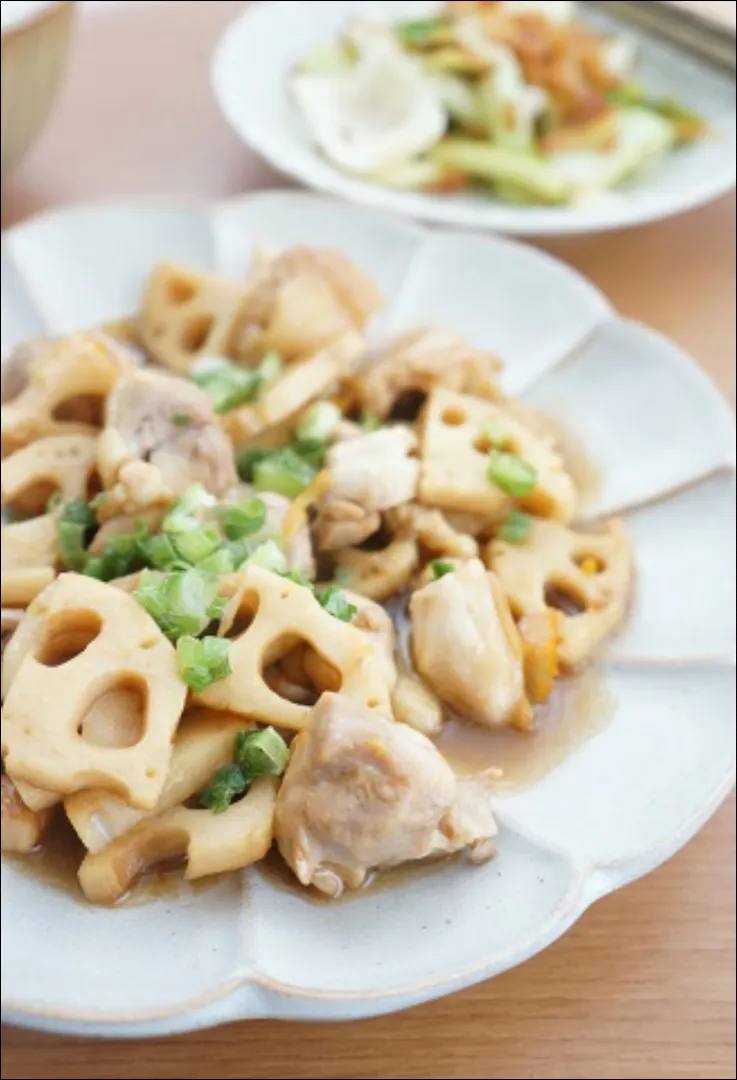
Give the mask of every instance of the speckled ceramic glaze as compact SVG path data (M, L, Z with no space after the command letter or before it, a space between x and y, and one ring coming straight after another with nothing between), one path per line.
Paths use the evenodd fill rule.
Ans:
M335 40L348 19L361 15L385 22L424 17L443 6L435 0L354 0L271 0L251 5L231 25L222 38L212 63L213 89L224 114L238 135L276 168L312 188L348 199L436 223L524 235L583 233L621 228L662 218L696 207L729 190L735 183L736 122L733 78L712 70L671 47L633 30L624 32L640 46L640 65L636 78L656 97L677 98L707 118L713 129L710 137L665 159L635 183L575 207L516 206L479 195L440 196L408 191L394 191L338 171L313 148L306 128L290 98L288 86L291 68L314 47ZM586 17L608 32L622 33L622 28L589 6Z
M335 906L311 902L252 871L203 892L137 907L97 909L6 863L2 869L2 1019L61 1031L133 1035L175 1032L247 1017L352 1018L400 1009L495 975L534 956L567 930L596 899L657 867L695 834L731 789L734 777L735 539L734 430L730 410L690 359L654 332L620 319L599 292L574 272L540 252L507 240L422 231L376 213L293 193L267 193L212 207L138 202L90 206L39 217L5 234L2 252L2 352L24 337L84 327L136 311L144 279L154 263L163 257L241 277L254 244L338 246L378 280L389 302L372 331L376 340L425 322L444 323L505 358L505 388L576 429L602 470L590 517L622 510L633 537L639 581L629 623L602 661L606 685L616 704L611 723L533 787L496 799L501 831L498 858L481 869L454 863Z

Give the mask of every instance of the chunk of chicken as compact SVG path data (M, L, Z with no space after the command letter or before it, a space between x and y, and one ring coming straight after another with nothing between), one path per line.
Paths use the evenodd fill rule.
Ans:
M328 452L325 464L332 481L320 507L317 524L318 547L325 552L360 544L380 528L381 512L411 501L416 493L419 477L419 462L409 454L417 447L414 435L407 427L388 428L335 444Z
M134 371L120 379L107 400L106 426L99 443L98 467L109 498L103 506L105 517L134 513L148 507L167 504L193 484L200 483L215 496L222 496L237 483L237 477L232 446L217 422L210 397L193 384L170 375L148 371Z
M1 846L3 852L26 854L31 852L40 842L51 821L54 811L50 809L34 812L24 804L12 780L6 773L0 779L1 787L0 796L1 818Z
M345 888L360 888L374 871L469 848L478 862L493 855L490 842L496 831L488 794L480 784L459 782L443 757L426 736L365 708L345 696L325 694L314 710L311 723L297 739L277 801L275 829L279 850L302 884L311 885L337 898Z
M495 575L486 571L480 560L472 560L414 593L410 603L414 656L417 669L440 698L461 714L482 725L492 727L506 725L530 727L533 712L525 695L525 678L522 646L504 593Z
M262 263L259 268L251 290L242 307L232 335L232 349L235 357L247 359L271 349L278 351L287 361L303 358L331 345L346 334L362 328L382 303L382 296L368 277L340 253L321 249L295 248Z
M383 419L389 416L402 399L410 395L418 398L417 407L421 406L422 401L435 387L440 386L495 401L503 397L495 376L502 366L496 357L476 350L461 338L451 332L440 329L423 329L402 337L364 374L356 380L356 392L364 410Z
M415 504L408 504L389 511L386 516L385 521L390 532L396 536L411 536L417 540L421 548L434 557L440 556L456 559L470 559L479 556L479 546L474 538L456 530L442 511Z

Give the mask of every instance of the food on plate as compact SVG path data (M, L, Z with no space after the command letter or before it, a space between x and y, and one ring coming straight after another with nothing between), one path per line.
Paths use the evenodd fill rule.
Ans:
M580 19L572 0L448 2L429 16L384 25L356 18L348 22L337 39L315 49L299 61L291 75L289 89L315 145L341 171L393 188L446 194L473 189L514 204L574 204L621 185L679 147L699 140L707 133L704 120L676 101L654 99L637 81L637 48L627 37L606 35Z
M373 281L338 252L305 249L259 254L252 274L238 283L167 262L153 269L128 343L94 330L30 342L13 350L4 367L2 505L2 851L33 858L54 822L71 826L84 850L77 863L80 889L92 903L116 903L148 872L179 859L189 880L245 869L277 847L298 882L335 898L393 867L465 852L475 864L493 857L494 739L501 730L533 747L538 719L560 682L584 668L625 617L633 579L629 542L620 522L578 525L579 494L553 426L503 393L499 359L443 327L419 328L369 350L367 330L382 301ZM489 734L489 757L471 776L456 772L442 733L457 722Z

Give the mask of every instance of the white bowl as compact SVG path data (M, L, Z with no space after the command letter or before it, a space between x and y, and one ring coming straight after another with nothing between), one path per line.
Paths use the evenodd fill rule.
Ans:
M4 174L17 164L38 136L52 108L68 59L76 4L68 0L3 0L0 11L2 18L2 62L1 66L2 98L0 125L1 167Z
M146 1036L260 1016L343 1019L401 1009L495 975L535 955L570 927L594 900L655 868L695 834L731 789L734 779L735 515L734 424L726 404L693 362L663 337L619 318L599 292L570 269L535 250L507 240L419 230L379 214L305 195L274 192L213 206L136 202L79 207L38 217L4 234L2 273L2 348L39 332L65 332L135 312L147 272L162 257L242 276L253 244L338 246L378 279L389 305L372 332L377 339L427 321L445 323L506 358L505 387L576 429L597 460L603 478L590 516L624 510L635 547L639 585L630 619L604 661L606 686L616 703L612 722L536 786L496 800L501 829L498 858L486 867L470 869L457 862L335 906L311 902L252 871L200 893L138 907L97 909L5 862L2 868L2 1020L64 1032Z
M669 156L638 182L584 205L572 207L514 206L485 196L463 194L447 196L389 190L371 182L346 175L335 168L315 150L287 90L290 70L314 46L332 40L350 17L363 14L385 21L421 16L438 9L438 4L421 0L309 0L274 0L253 4L234 21L223 36L212 61L213 89L224 115L241 138L278 170L310 187L346 199L440 224L524 235L560 235L610 230L646 223L695 208L730 190L735 184L736 131L734 80L634 31L630 34L641 44L643 81L654 96L675 97L705 116L713 130L711 137ZM611 29L611 21L598 14L596 22Z

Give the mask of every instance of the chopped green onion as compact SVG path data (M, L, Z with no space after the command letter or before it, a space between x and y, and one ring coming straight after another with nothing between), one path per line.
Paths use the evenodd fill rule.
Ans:
M147 561L155 568L161 570L167 570L175 568L181 568L181 558L170 537L163 533L149 538L146 545L146 551Z
M454 572L455 568L453 564L447 561L441 560L436 560L431 563L431 567L433 574L435 580L439 580L448 575Z
M179 674L188 687L195 692L202 692L214 683L227 677L231 672L229 657L229 642L225 639L211 636L200 639L190 636L184 636L178 640L176 649Z
M249 785L249 780L239 766L234 763L219 769L212 781L207 784L200 794L199 800L201 806L217 814L226 812L236 798L246 792Z
M135 532L116 534L110 537L102 554L98 557L87 558L83 568L83 574L104 581L110 581L128 576L140 569L148 563L148 549L149 539L147 525L139 520Z
M185 532L179 532L172 537L174 545L181 559L194 566L209 558L221 546L221 539L216 529L208 528L200 528L194 527Z
M184 636L198 636L205 631L210 622L221 617L225 599L218 596L218 579L195 568L162 574L148 570L142 572L139 588L133 594L139 603L157 623L164 634L174 641Z
M49 498L46 507L46 512L51 513L55 512L63 502L61 491L56 490Z
M253 483L255 469L260 463L273 455L274 451L261 448L248 448L240 452L237 458L237 467L239 475L246 483Z
M280 776L286 768L289 758L289 746L275 729L270 727L256 731L241 732L236 736L235 753L235 761L249 777L266 776Z
M96 512L98 510L106 503L109 498L109 493L104 491L99 493L90 501L89 505L92 510Z
M529 515L521 511L515 510L508 516L502 524L499 531L499 537L504 541L511 544L522 544L527 540L533 523L533 518Z
M256 490L264 492L273 492L291 499L295 498L310 485L316 474L315 470L311 467L291 448L285 447L260 460L253 468L253 483Z
M369 433L378 430L382 427L382 420L377 415L370 413L365 413L361 418L359 422L360 427L367 433Z
M396 33L402 43L407 47L421 49L433 43L439 30L446 24L446 20L439 18L415 20L398 23L396 27Z
M321 401L312 405L302 417L294 430L295 439L299 442L324 442L332 433L342 418L342 412L338 406L328 401Z
M202 484L197 483L190 486L171 506L162 525L162 532L171 533L185 532L198 522L201 511L210 510L217 504L214 496L206 490Z
M341 591L336 586L328 586L327 588L315 593L316 598L320 604L329 614L343 622L350 622L358 612L357 607L349 602Z
M190 414L182 413L175 413L170 418L170 423L175 427L182 429L189 429L194 424L194 418Z
M275 573L282 574L287 570L288 565L286 557L279 545L273 540L268 540L258 546L252 554L248 555L245 561L245 566L256 566Z
M86 559L86 549L90 541L92 531L97 525L95 513L83 500L76 499L67 503L61 511L57 540L57 546L60 560L67 569L83 570Z
M190 376L194 382L209 394L218 413L225 413L256 399L263 388L279 376L283 368L283 360L277 352L268 352L258 367L248 368L240 366L224 358L205 357L196 362L190 371Z
M280 576L301 586L313 590L313 583L303 574L299 571L292 570L283 572Z
M211 555L198 564L199 570L219 577L234 572L244 560L246 556L239 550L236 554L235 545L223 544Z
M514 454L493 450L490 455L489 476L490 480L505 493L516 498L521 498L527 496L535 489L537 482L537 472L534 467Z
M229 505L221 508L221 515L223 530L228 539L236 541L258 533L263 529L267 518L267 508L262 499L252 498L234 505Z
M327 446L324 441L316 439L310 440L293 440L291 447L297 455L313 469L318 472L322 467L325 459L327 450Z

